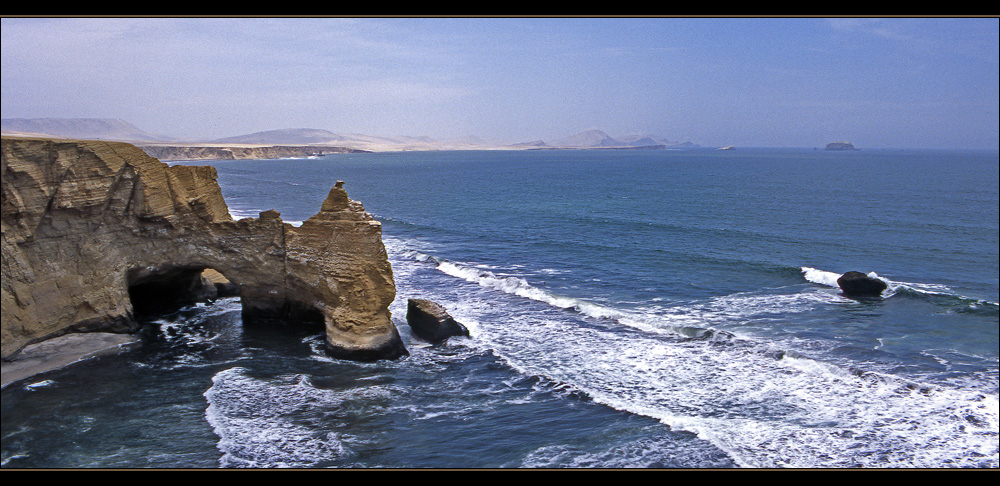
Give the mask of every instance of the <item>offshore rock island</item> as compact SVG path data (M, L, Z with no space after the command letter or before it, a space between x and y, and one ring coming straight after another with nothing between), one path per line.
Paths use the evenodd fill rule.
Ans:
M847 151L856 150L852 143L845 141L838 141L829 143L825 146L825 150L838 151Z
M232 219L211 166L168 166L132 144L121 142L3 137L2 142L2 327L2 358L9 361L28 345L71 333L88 332L128 333L138 329L137 311L167 300L182 305L211 294L215 288L202 271L214 268L239 289L244 323L304 322L324 326L328 353L335 357L356 360L394 359L407 354L387 308L396 296L393 275L381 237L381 226L358 202L350 200L340 181L332 188L317 214L298 227L283 222L276 211L264 211L259 218Z

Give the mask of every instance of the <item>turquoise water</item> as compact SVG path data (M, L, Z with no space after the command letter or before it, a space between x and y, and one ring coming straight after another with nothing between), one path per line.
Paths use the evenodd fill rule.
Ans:
M349 194L380 220L397 284L397 299L391 309L411 355L398 361L362 364L332 360L322 353L322 337L313 330L280 331L242 327L238 298L195 307L153 320L144 332L144 347L121 356L93 360L3 389L3 467L16 467L667 467L671 468L782 467L998 467L998 156L997 152L903 150L837 152L803 149L688 150L671 151L528 151L337 154L311 159L213 162L232 214L242 218L275 208L293 225L315 213L335 180L344 180ZM472 334L434 347L414 337L404 322L406 298L428 298L443 304ZM882 298L859 300L843 297L834 280L849 269L872 273L890 283Z

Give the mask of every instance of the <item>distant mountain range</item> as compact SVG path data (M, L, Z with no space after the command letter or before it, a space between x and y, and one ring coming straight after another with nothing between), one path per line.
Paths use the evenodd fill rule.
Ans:
M540 140L509 145L492 144L475 137L447 140L435 140L428 137L390 137L356 134L339 134L321 129L303 128L271 130L205 141L183 140L148 133L127 122L117 119L85 118L40 118L34 119L12 118L0 120L0 128L5 135L42 136L65 138L116 140L131 142L141 145L212 145L216 146L235 145L285 145L334 146L373 151L404 150L544 149L567 148L585 149L608 148L662 148L697 147L694 143L669 141L659 137L648 135L634 135L615 138L600 130L589 130L551 142Z
M5 134L39 135L66 138L130 141L172 141L169 137L154 135L144 131L127 122L117 119L91 118L11 118L0 120L0 130Z
M622 136L615 138L600 130L592 129L553 142L549 145L554 147L579 148L604 148L637 147L663 147L698 146L690 142L681 142L671 141L655 136L646 134Z

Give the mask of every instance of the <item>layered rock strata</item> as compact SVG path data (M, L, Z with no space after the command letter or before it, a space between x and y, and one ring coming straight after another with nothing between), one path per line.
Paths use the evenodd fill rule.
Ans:
M202 271L213 268L239 289L245 322L316 321L325 324L328 349L336 357L361 360L392 359L407 354L387 309L396 295L392 272L381 238L381 227L337 182L317 214L297 228L282 221L277 211L266 211L258 218L232 219L218 185L214 167L168 166L132 145L119 142L8 138L2 139L2 324L0 328L3 360L12 358L26 345L71 332L98 331L128 332L136 329L137 306L197 299L213 282Z

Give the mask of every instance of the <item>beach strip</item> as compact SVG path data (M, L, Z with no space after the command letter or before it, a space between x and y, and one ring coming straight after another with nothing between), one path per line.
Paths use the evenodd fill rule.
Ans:
M0 388L4 388L8 385L48 371L56 370L75 363L98 356L116 353L139 341L139 336L125 334L92 332L90 333L73 333L53 338L27 346L11 361L0 362Z

